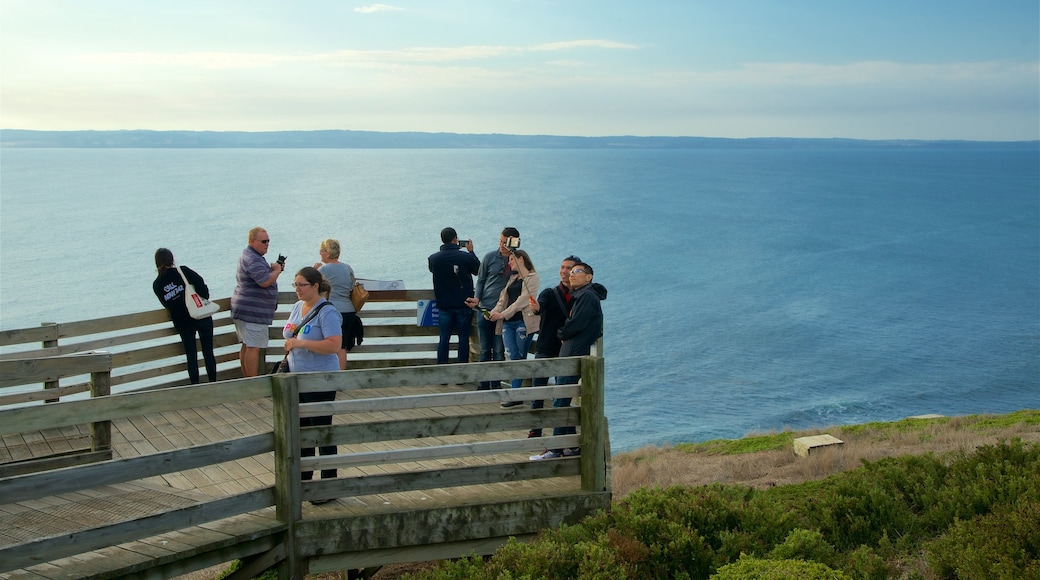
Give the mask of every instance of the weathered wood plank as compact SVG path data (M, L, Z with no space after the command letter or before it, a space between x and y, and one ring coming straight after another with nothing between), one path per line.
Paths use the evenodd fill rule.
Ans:
M163 390L117 394L101 399L62 402L41 406L0 410L0 433L25 432L51 427L94 422L115 419L129 416L189 408L203 400L209 405L268 396L270 387L269 378L264 376L219 383L211 383Z
M0 480L0 496L7 502L16 502L98 486L131 481L147 477L188 470L203 466L273 451L273 434L266 434L173 451L82 466L76 470L75 478L63 471L51 471Z
M573 524L583 517L609 507L610 495L605 493L578 493L569 496L524 498L503 501L486 498L484 502L431 509L418 509L335 519L305 520L300 522L297 529L300 544L307 547L307 557L322 554L356 554L364 551L428 545L503 536L532 534L546 527L553 527L565 522Z
M59 336L58 325L53 323L43 323L40 327L34 328L16 329L0 331L0 346L7 346L25 344L49 342L58 340Z
M562 435L539 438L536 442L526 438L518 439L443 445L434 447L413 447L383 451L319 456L301 459L301 469L312 470L327 468L400 463L415 461L498 454L516 453L541 450L547 447L553 448L572 447L579 446L579 435Z
M36 564L92 551L150 536L190 527L201 522L209 522L264 508L273 504L274 494L272 490L266 489L188 507L176 509L150 516L75 532L42 538L13 547L0 548L0 572L32 566ZM254 530L259 533L264 531L267 527ZM280 525L272 518L271 525Z
M90 386L87 382L64 387L41 389L34 391L11 394L10 395L0 396L0 408L27 403L44 401L52 399L66 397L83 392L90 391Z
M28 359L6 360L0 360L0 388L56 380L62 377L87 374L92 372L107 371L111 369L112 361L112 355L105 353L93 353L69 357L47 357Z
M339 375L335 380L338 389L379 388L389 386L411 386L445 384L475 383L485 379L518 376L538 377L543 376L580 375L580 357L564 357L526 360L485 362L478 364L455 364L427 365L399 368L348 370L332 374ZM329 379L325 377L328 373L300 373L300 392L312 392L328 390Z
M526 481L553 478L579 476L579 464L576 458L562 458L558 460L509 462L485 466L474 466L418 470L360 477L341 477L336 479L305 482L302 487L302 500L364 496L422 490L429 490L494 483Z
M579 407L545 408L536 410L512 411L507 413L436 416L430 416L413 419L397 419L391 418L365 422L361 425L355 424L308 428L301 430L301 440L304 446L314 446L329 433L329 440L339 445L347 445L378 441L488 433L499 431L528 430L532 425L547 426L559 426L579 424Z

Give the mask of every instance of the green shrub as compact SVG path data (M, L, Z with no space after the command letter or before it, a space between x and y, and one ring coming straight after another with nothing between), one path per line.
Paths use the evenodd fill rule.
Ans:
M785 560L808 560L832 565L835 555L835 549L823 537L821 532L801 529L791 530L791 532L784 541L773 549L770 555L770 559Z
M419 577L456 580L613 579L669 578L706 580L715 571L715 578L835 578L880 579L890 577L919 577L1000 578L1040 578L1040 445L1027 446L1016 440L949 457L907 456L864 463L864 467L819 481L758 491L741 486L678 487L636 490L608 511L585 519L581 524L546 531L530 545L511 541L485 563L479 557L460 561Z
M711 580L851 580L851 578L843 573L818 562L809 562L802 560L767 560L750 557L742 557L736 562L720 568L717 573L711 576Z
M834 567L841 569L851 577L864 580L883 580L897 576L887 563L885 558L872 548L868 546L861 546L857 549L837 557L843 561L842 565Z
M959 520L942 536L925 546L926 560L933 571L945 578L1040 579L1040 501L1026 499L1011 507L969 520Z

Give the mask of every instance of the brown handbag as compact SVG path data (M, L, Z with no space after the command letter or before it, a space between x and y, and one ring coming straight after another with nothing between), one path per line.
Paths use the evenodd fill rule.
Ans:
M369 297L369 293L360 282L355 282L355 283L350 292L350 299L353 306L354 306L355 312L359 312L367 301Z

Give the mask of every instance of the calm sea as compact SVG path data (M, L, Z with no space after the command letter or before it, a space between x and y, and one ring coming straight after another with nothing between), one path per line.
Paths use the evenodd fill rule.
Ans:
M272 236L271 255L286 254L290 270L315 263L320 240L335 236L360 277L404 280L411 289L431 287L425 258L438 248L440 228L451 225L482 254L494 248L502 226L517 226L546 286L556 280L560 258L573 253L590 263L609 292L606 314L607 409L614 451L647 445L741 436L749 432L887 420L925 413L966 414L1040 408L1040 156L1035 149L889 149L625 150L363 150L3 149L0 160L0 328L9 329L155 309L153 252L162 245L204 276L217 297L231 295L236 262L250 227L263 224Z

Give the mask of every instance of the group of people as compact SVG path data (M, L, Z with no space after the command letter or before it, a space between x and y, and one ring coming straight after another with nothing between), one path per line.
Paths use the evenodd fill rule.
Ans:
M351 265L339 260L341 249L337 239L325 239L319 246L320 261L297 272L293 283L298 299L283 330L290 369L301 372L342 370L346 368L347 352L363 340L363 327L349 296L356 281ZM243 378L260 374L260 349L268 347L269 331L278 303L278 280L285 268L284 261L268 262L265 257L270 246L270 236L263 227L249 230L247 244L238 261L236 284L231 300L231 314L240 344L239 361ZM216 363L213 351L213 323L211 318L191 319L185 304L185 285L190 282L202 298L209 299L209 289L201 275L185 266L177 267L171 250L160 247L154 255L158 276L153 283L153 290L160 302L167 309L184 346L189 378L192 384L200 383L195 336L201 344L208 380L216 381ZM301 324L315 307L326 302L331 305L301 328Z
M455 229L446 226L440 233L442 245L428 260L437 304L439 333L437 363L448 363L451 336L458 336L457 362L469 363L469 339L475 313L480 312L477 324L481 361L527 358L534 335L538 336L535 348L535 358L588 355L602 333L603 317L600 301L607 298L607 289L594 281L592 267L573 254L564 258L559 268L560 284L539 292L540 278L527 251L519 249L520 233L515 227L504 228L500 235L498 249L479 259L474 253L472 240L460 241ZM535 460L578 454L580 448L558 448L530 457ZM556 385L577 384L579 376L556 376ZM574 426L554 427L553 435L575 434ZM553 399L553 407L570 407L571 398ZM495 381L482 381L478 390L496 388ZM549 377L534 379L534 386L547 386ZM504 409L522 405L519 400L501 403ZM527 437L542 437L542 429L531 429ZM531 409L543 408L544 400L531 401ZM514 378L509 386L519 389L523 380Z
M341 249L337 239L325 239L319 246L320 262L297 271L292 285L298 298L282 331L289 370L297 372L316 372L346 369L347 351L362 341L363 329L349 295L356 281L352 267L339 260ZM264 228L258 227L249 230L247 246L239 258L236 276L236 286L231 299L231 314L241 346L239 358L243 377L257 376L260 369L260 349L268 347L269 331L278 303L278 280L285 268L284 259L268 263L265 257L270 246L270 236ZM196 346L196 334L201 342L208 380L216 381L216 363L213 351L213 323L211 318L194 319L189 315L185 302L185 287L189 282L203 298L209 299L209 290L202 277L189 268L176 266L172 252L164 247L154 253L158 275L153 284L153 292L167 310L184 346L189 377L193 384L200 382ZM335 400L335 391L300 393L300 403L330 401ZM331 425L332 416L300 417L300 427ZM317 449L321 455L335 455L337 446L322 446ZM322 480L337 477L337 469L321 469ZM315 456L315 447L301 449L301 457ZM313 471L302 471L302 480L312 480ZM330 500L312 500L315 505Z
M439 315L438 363L449 363L449 345L452 334L458 337L457 362L469 362L469 339L475 311L481 313L477 321L480 348L479 361L526 359L535 333L538 337L535 358L587 355L602 333L603 319L600 301L606 298L606 288L593 281L593 268L572 254L561 261L559 285L540 291L540 279L530 255L519 247L520 233L512 226L501 231L498 248L480 259L474 254L472 239L460 244L456 230L448 226L441 231L441 247L428 259ZM297 271L292 285L298 298L282 331L287 361L292 372L324 372L346 369L348 351L363 339L363 327L349 296L356 281L352 267L340 260L341 247L336 239L325 239L319 246L320 261ZM260 369L260 349L266 348L278 301L278 280L285 270L284 259L269 263L265 257L272 239L263 227L250 229L247 244L238 261L236 284L231 300L231 314L240 344L239 358L242 377L258 376ZM209 290L203 278L190 268L177 266L172 251L160 247L154 255L158 274L152 289L167 310L183 344L190 383L200 383L196 335L201 343L207 378L216 381L216 361L213 351L213 323L211 318L193 319L185 306L185 287L191 283L199 295L209 300ZM334 400L335 391L301 394L301 403ZM578 453L577 448L549 450L530 459L543 459ZM331 424L331 416L301 418L301 426ZM556 384L576 384L578 376L556 377ZM555 427L553 435L575 434L575 427ZM570 398L553 399L553 407L570 406ZM477 389L498 388L495 381L482 381ZM319 448L321 455L336 454L335 446ZM548 386L548 377L535 379L534 386ZM335 469L322 471L321 478L335 478ZM524 404L518 401L502 402L503 409ZM512 379L511 388L521 388L522 379ZM541 429L533 429L527 436L541 437ZM531 401L532 408L542 408L544 401ZM314 456L315 449L303 449L303 456ZM303 480L311 479L311 472L303 472Z

